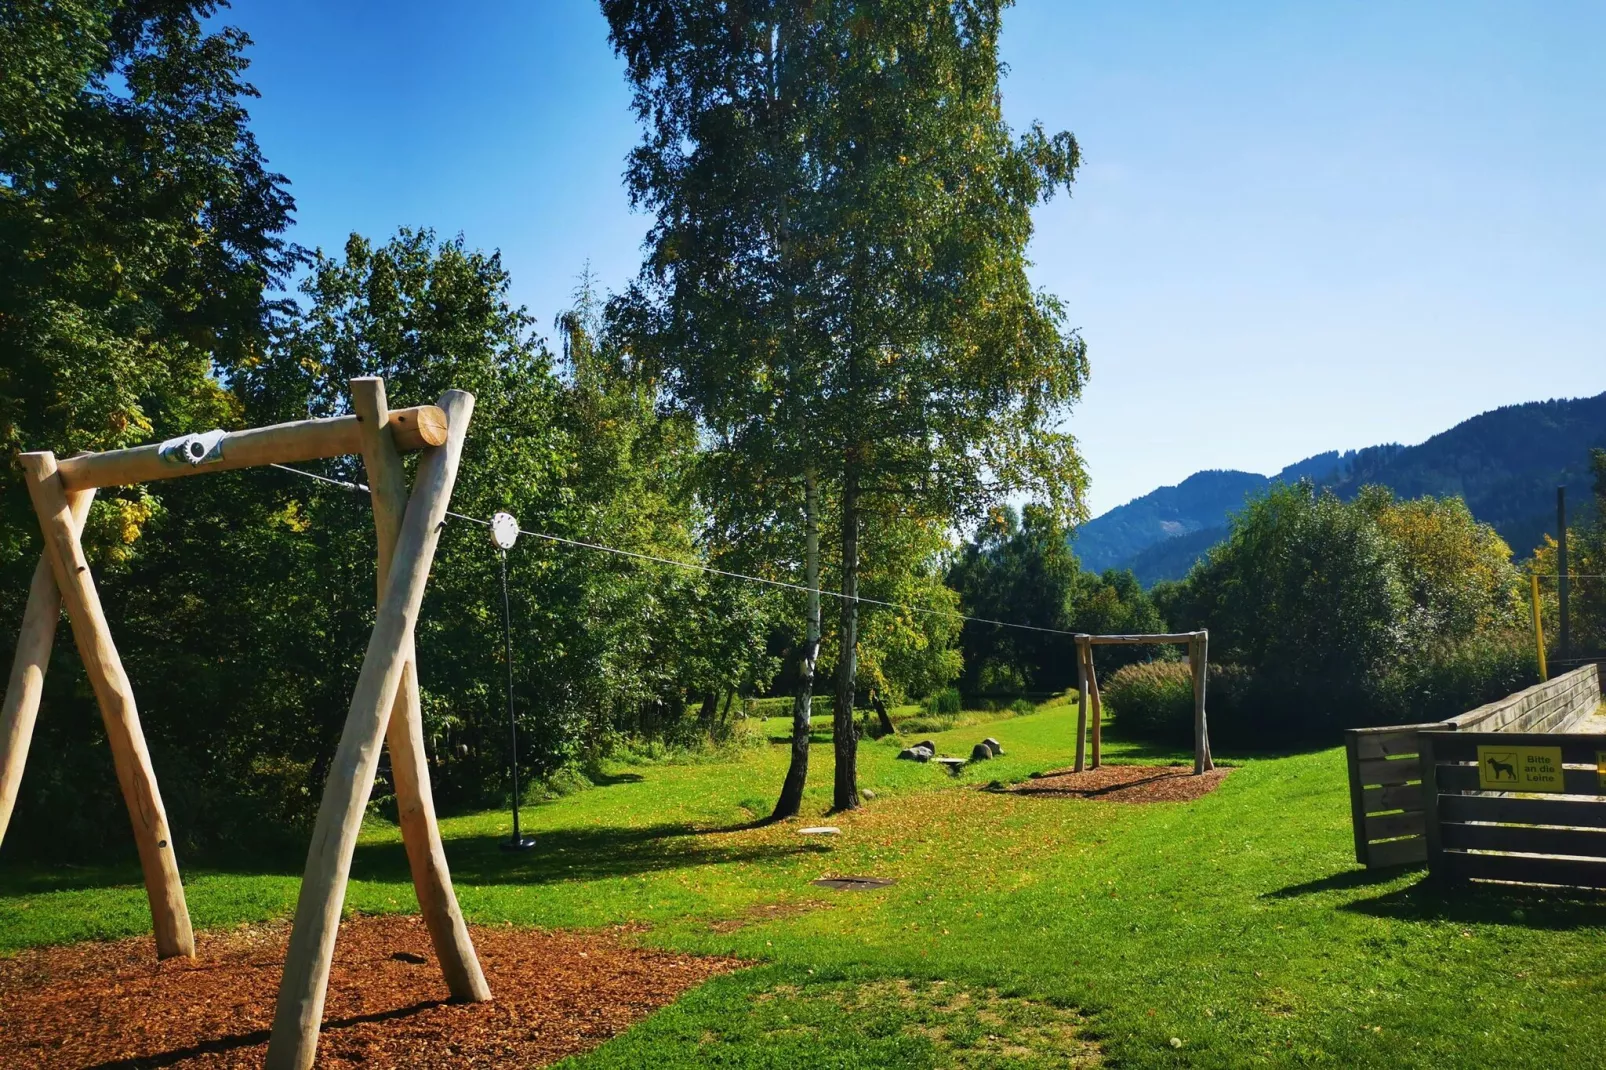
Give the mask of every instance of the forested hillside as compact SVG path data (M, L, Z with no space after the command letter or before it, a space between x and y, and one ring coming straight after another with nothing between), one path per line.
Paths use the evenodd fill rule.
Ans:
M1589 449L1606 444L1606 395L1585 398L1550 400L1502 407L1474 417L1414 447L1389 444L1341 453L1333 450L1298 462L1269 477L1243 472L1204 471L1173 487L1162 487L1080 526L1074 546L1084 563L1097 568L1131 568L1145 585L1182 576L1210 547L1226 537L1226 516L1243 508L1246 498L1275 482L1291 483L1305 477L1350 499L1366 484L1384 485L1402 497L1462 496L1477 519L1492 525L1522 559L1555 527L1555 487L1566 485L1570 499L1582 504L1590 492Z

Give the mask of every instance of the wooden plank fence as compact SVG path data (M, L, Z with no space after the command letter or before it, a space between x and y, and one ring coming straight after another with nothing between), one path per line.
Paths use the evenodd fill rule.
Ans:
M1356 860L1371 869L1427 862L1428 848L1421 736L1428 732L1560 732L1599 707L1601 693L1599 666L1590 664L1443 722L1349 730L1345 733Z
M1606 734L1518 733L1425 731L1421 734L1427 861L1433 878L1454 881L1474 879L1606 889ZM1522 748L1538 748L1561 757L1560 782L1552 781L1547 791L1495 791L1480 783L1480 747L1486 748L1483 761L1496 746L1515 757ZM1521 774L1520 768L1509 773L1514 780Z

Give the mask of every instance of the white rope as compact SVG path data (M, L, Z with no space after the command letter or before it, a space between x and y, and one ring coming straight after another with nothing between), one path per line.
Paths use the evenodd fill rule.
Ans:
M715 568L711 566L641 553L519 528L520 534L551 542L684 569L805 593L809 593L811 589L804 585ZM858 595L857 602L915 613L950 617L964 621L1043 633L1076 637L1084 633L971 616L947 610L905 605ZM332 478L280 464L271 464L276 468L357 492L368 493L370 489L365 485ZM490 527L490 521L447 510L446 516ZM817 594L846 601L852 597L841 592L822 589Z

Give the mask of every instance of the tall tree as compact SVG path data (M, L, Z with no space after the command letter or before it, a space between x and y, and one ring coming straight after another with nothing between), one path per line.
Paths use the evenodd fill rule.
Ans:
M0 303L0 445L9 457L0 490L0 560L31 560L35 526L11 457L20 450L50 448L59 453L120 447L163 435L173 428L226 424L239 415L213 376L214 367L235 368L260 355L273 306L267 296L293 265L295 251L282 241L293 207L284 178L269 171L249 128L245 101L257 94L243 79L248 38L237 29L207 25L218 5L208 0L64 0L0 5ZM156 506L147 492L135 490L103 496L95 508L112 532L134 534Z
M630 157L626 178L634 203L656 213L641 276L614 309L638 352L664 370L670 389L700 417L721 449L741 454L778 486L810 474L832 487L842 592L836 665L834 807L858 806L853 708L857 667L860 537L869 498L888 497L909 517L944 521L975 514L1013 491L1036 490L1067 516L1077 511L1083 475L1072 440L1058 422L1086 376L1085 348L1066 328L1059 301L1032 288L1025 273L1032 207L1073 178L1080 154L1070 133L1049 136L1035 125L1017 140L1001 116L997 43L1004 0L962 0L937 6L913 0L827 0L801 5L773 0L603 0L614 46L625 59L645 137Z

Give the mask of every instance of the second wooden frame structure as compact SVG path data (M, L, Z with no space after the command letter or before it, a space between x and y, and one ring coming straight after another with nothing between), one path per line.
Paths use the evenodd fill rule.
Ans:
M1076 753L1074 771L1081 772L1088 768L1100 768L1101 762L1102 703L1091 648L1101 645L1185 644L1188 648L1194 701L1195 775L1215 769L1209 743L1206 710L1206 692L1208 657L1208 631L1200 630L1195 632L1122 635L1077 634L1074 638L1077 653L1079 682ZM1091 714L1091 765L1086 764L1089 720Z

